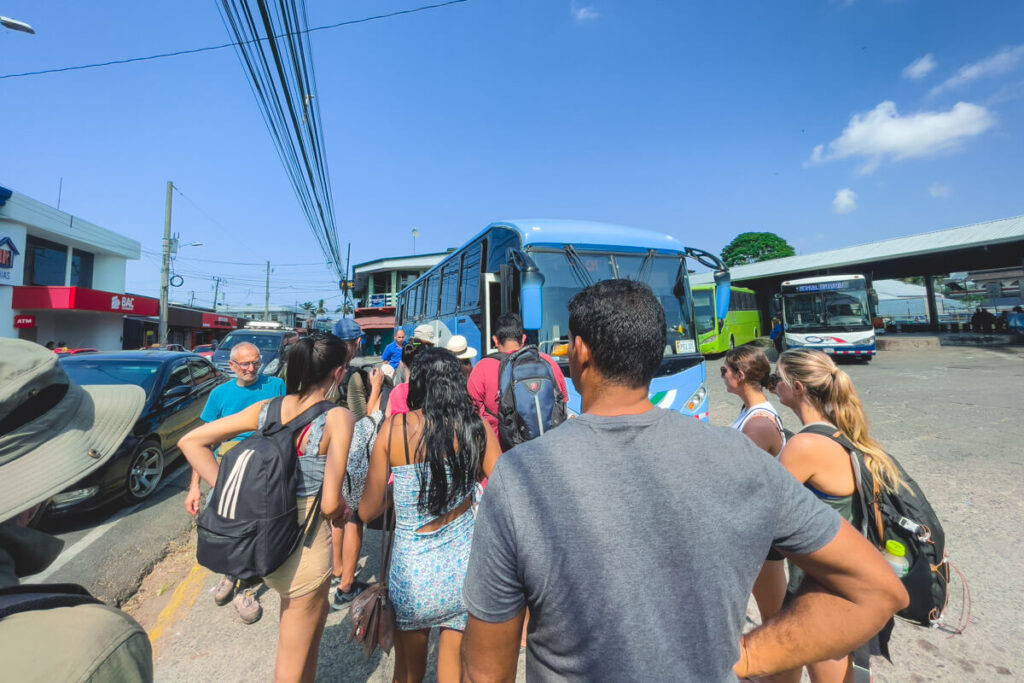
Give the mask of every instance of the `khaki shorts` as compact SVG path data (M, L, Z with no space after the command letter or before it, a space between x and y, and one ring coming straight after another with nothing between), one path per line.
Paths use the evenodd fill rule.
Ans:
M264 582L283 597L296 598L309 594L319 588L331 575L332 567L331 547L332 543L330 524L318 513L315 520L311 543L307 542L298 548L285 562L282 566L264 578ZM298 523L303 523L316 497L298 498Z

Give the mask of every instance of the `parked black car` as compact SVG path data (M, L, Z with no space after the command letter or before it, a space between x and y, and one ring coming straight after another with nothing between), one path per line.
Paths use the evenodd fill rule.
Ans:
M162 350L101 353L61 357L61 363L68 376L78 384L134 384L142 387L147 395L145 406L132 431L112 458L102 467L56 496L47 513L51 515L63 515L70 512L93 509L120 497L130 502L142 501L155 491L167 467L180 453L176 445L179 438L200 423L200 416L210 392L227 378L207 360L196 354Z

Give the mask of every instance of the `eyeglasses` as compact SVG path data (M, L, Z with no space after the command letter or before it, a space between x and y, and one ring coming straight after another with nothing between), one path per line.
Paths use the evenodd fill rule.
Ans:
M768 389L774 390L777 385L781 383L785 383L785 380L781 378L778 373L772 373L767 377L768 385Z
M249 369L254 369L259 367L262 365L261 361L239 362L240 361L231 360L231 362L238 366L242 368Z

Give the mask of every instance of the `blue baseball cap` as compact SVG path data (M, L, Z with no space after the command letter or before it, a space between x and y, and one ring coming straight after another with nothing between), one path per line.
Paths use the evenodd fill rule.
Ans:
M343 318L334 324L333 334L344 341L351 341L359 339L363 336L363 332L360 326L351 318Z

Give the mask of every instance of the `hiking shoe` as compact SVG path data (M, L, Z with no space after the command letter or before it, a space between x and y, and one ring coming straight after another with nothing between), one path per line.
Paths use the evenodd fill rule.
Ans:
M258 601L255 588L240 590L235 596L233 602L237 613L241 620L246 624L253 624L261 618L262 614L262 608Z
M366 583L355 581L352 585L349 591L341 591L339 587L333 591L331 606L332 611L339 610L348 605L351 601L368 587Z
M232 600L235 593L236 580L227 576L222 576L220 583L216 587L214 591L214 597L215 603L219 606L225 605Z

